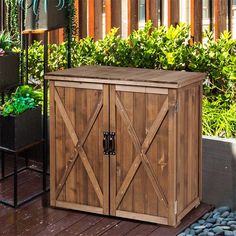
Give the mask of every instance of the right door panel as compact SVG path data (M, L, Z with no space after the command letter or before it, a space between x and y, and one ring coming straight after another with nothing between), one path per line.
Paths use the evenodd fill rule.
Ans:
M111 86L110 97L110 118L111 122L110 126L110 130L116 132L116 155L111 156L110 169L110 211L111 215L123 217L167 224L168 212L168 126L168 89L156 89L139 87L119 86Z

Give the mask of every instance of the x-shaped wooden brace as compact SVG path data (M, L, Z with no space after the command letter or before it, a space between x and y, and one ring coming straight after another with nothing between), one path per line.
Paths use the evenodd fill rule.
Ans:
M168 98L166 98L158 115L151 127L142 145L141 144L137 135L134 129L126 111L120 100L118 94L116 94L116 105L119 112L123 120L128 128L128 132L138 154L135 159L123 182L119 191L116 197L116 207L117 209L126 192L138 169L141 163L143 163L145 169L148 176L157 195L159 199L163 201L164 205L168 208L168 202L158 180L152 167L146 155L147 152L166 115L168 112Z
M55 94L55 100L60 113L64 122L66 126L75 148L71 157L67 163L65 172L64 173L58 184L58 188L56 190L56 199L58 198L60 193L61 193L62 189L78 158L80 157L81 160L85 168L92 185L93 185L95 191L98 197L98 198L102 208L103 204L103 195L100 187L96 177L90 164L86 154L83 148L83 146L96 120L103 106L103 96L101 95L100 97L97 105L89 120L88 124L80 141L79 138L75 131L72 123L70 119L58 93L56 89Z

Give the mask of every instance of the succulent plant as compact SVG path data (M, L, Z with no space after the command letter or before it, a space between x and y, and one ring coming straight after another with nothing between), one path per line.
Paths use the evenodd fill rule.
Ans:
M38 11L39 1L44 1L44 8L45 12L47 12L48 0L36 0L32 0L32 2L28 8L31 8L32 6L34 14L37 15L38 13ZM63 7L64 9L65 3L66 0L58 0L58 4L55 6L59 9L57 10L61 10ZM25 1L27 0L18 0L18 2L22 9L23 8L24 10L25 5Z

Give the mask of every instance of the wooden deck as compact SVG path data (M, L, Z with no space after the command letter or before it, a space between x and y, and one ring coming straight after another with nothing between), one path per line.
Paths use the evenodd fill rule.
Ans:
M176 235L212 208L208 205L202 203L198 208L193 210L190 214L186 216L179 227L175 228L129 220L119 219L121 218L106 217L93 214L59 209L54 209L49 207L49 195L48 193L43 196L36 199L24 205L16 210L0 205L0 235L14 236L15 235L68 235L130 235L142 235L171 236ZM38 173L30 172L24 172L19 175L19 192L20 198L25 197L31 191L36 192L41 186L41 178ZM0 197L5 199L10 197L12 193L13 184L10 179L1 184L0 185Z

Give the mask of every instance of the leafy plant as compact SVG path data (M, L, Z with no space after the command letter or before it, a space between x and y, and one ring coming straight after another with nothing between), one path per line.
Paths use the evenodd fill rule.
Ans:
M4 51L10 51L12 48L12 42L10 34L3 31L3 32L0 33L0 49L2 49Z
M222 105L222 101L219 99L213 102L208 100L209 99L205 98L203 100L203 134L205 135L212 136L216 136L230 138L236 138L236 116L235 118L236 110L236 103L230 104L229 106L227 105Z
M35 108L41 104L42 100L42 91L38 90L35 90L31 87L27 85L23 85L23 86L18 87L14 93L7 98L6 97L6 102L1 106L0 110L0 114L4 116L4 117L9 116L15 116L20 114L26 111L26 110Z
M38 10L39 2L41 0L32 0L32 2L28 7L28 1L26 0L18 0L19 5L24 9L26 5L27 8L31 8L32 6L34 14L36 15L38 14ZM57 2L56 7L57 7L59 11L60 10L65 7L65 0L58 0L58 4ZM43 0L44 2L44 11L47 12L48 0Z
M19 46L20 44L20 39L19 24L18 5L18 4L17 0L4 0L6 8L5 11L5 20L6 18L5 28L6 32L8 32L11 36L11 38L15 46Z

